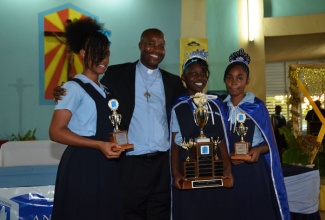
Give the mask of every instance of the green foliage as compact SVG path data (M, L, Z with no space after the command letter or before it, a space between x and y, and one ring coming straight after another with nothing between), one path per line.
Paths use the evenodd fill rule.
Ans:
M300 135L296 138L290 129L286 127L279 128L280 134L283 134L287 144L287 149L283 152L282 157L282 161L283 163L292 164L300 164L304 165L313 163L315 161L315 157L317 157L323 150L323 145L317 141L317 137L316 136L308 135Z
M16 136L13 132L11 136L12 137L11 141L23 141L36 140L36 136L35 135L36 131L36 127L34 130L29 130L25 133L27 134L21 135L20 135L19 131L17 135Z
M282 162L288 164L295 163L299 160L300 156L301 153L299 149L291 147L292 148L289 148L283 152L282 157Z
M296 139L291 130L287 127L283 127L279 129L279 133L282 135L284 135L285 140L287 144L287 146L289 149L294 148L298 147L297 146Z

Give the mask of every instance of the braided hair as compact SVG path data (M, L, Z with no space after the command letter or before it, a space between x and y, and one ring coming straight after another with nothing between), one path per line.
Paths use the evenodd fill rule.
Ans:
M239 66L243 68L247 75L248 78L249 76L249 69L248 65L250 62L250 57L242 48L237 51L233 53L229 56L229 61L230 63L227 67L224 74L224 82L226 81L226 77L229 73L234 67Z

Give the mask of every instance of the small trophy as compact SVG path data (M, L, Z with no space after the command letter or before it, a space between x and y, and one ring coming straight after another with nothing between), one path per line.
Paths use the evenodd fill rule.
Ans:
M217 140L213 140L215 139L212 137L211 138L212 143L213 142L215 154L214 158L215 160L219 160L219 158L217 153L218 151L219 138L218 136Z
M186 160L188 163L191 159L190 160L190 155L189 150L194 146L195 146L196 143L192 141L194 140L190 138L188 142L187 143L184 137L184 141L181 142L181 144L182 148L186 150L187 152L187 156Z
M109 116L109 118L111 122L114 127L114 132L112 132L109 134L109 138L110 142L112 142L116 143L122 147L120 148L118 148L114 147L113 150L123 150L131 148L135 147L134 146L133 144L129 144L128 141L128 136L127 131L124 130L124 131L119 130L118 126L120 125L122 117L122 115L117 113L117 108L118 110L119 105L118 101L116 99L112 99L108 101L108 106L111 110L112 111L112 115Z
M248 128L244 126L244 123L246 119L246 115L243 113L238 113L236 117L237 122L239 122L239 126L236 128L236 132L240 137L240 142L236 142L234 145L234 152L232 156L231 155L231 159L238 159L242 160L245 159L249 159L252 157L248 155L250 144L251 143L244 141L244 136L246 136L248 129Z
M216 157L217 146L219 139L218 137L216 141L214 141L204 135L203 130L208 120L208 110L204 106L207 102L206 95L203 93L196 93L193 99L194 102L197 106L196 110L193 111L194 116L194 120L196 124L200 129L200 133L198 137L193 142L193 139L189 139L189 142L183 141L181 147L187 151L187 157L185 161L182 161L182 173L185 179L181 181L181 189L194 189L212 187L217 187L230 186L230 179L222 177L223 175L223 161ZM193 151L193 158L189 158L189 150Z

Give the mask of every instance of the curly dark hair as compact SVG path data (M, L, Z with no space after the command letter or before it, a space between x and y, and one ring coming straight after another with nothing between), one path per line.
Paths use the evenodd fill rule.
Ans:
M99 23L95 20L87 17L88 18L76 19L69 22L65 28L65 32L66 40L68 46L70 50L77 54L79 53L81 49L84 49L85 51L84 63L87 68L89 59L92 61L92 65L97 65L107 56L109 56L109 48L110 42L106 36L98 31L103 29L103 24Z

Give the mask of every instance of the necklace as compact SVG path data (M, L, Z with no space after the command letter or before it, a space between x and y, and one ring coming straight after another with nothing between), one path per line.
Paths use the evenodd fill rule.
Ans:
M159 74L157 72L154 79L152 83L147 87L147 85L146 81L145 81L141 71L140 70L140 74L144 84L146 91L144 94L145 98L146 97L148 103L150 96L151 98L151 95L149 91L149 87L150 89L156 80ZM148 72L148 73L152 73L154 71L149 69ZM146 79L148 80L148 75Z

